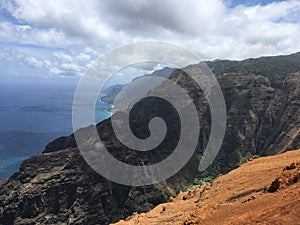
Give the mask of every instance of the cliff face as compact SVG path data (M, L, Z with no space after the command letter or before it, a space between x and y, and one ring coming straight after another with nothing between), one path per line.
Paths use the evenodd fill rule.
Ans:
M251 154L267 155L279 153L283 151L296 148L300 144L299 140L300 124L300 106L300 73L294 73L287 76L284 80L273 82L265 77L257 75L228 74L221 77L220 82L222 85L225 96L228 114L228 118L226 134L223 150L226 152L236 149L244 156L248 150Z
M107 224L128 216L135 212L139 212L148 211L156 205L167 200L156 187L152 186L141 188L135 188L124 186L109 182L93 171L85 162L77 149L73 148L35 156L28 159L23 162L18 173L15 174L7 180L0 184L0 224L4 225L15 224L98 224Z
M222 147L216 161L219 167L219 172L225 173L237 166L248 158L254 155L272 155L300 147L300 73L296 72L288 75L282 80L273 80L265 76L253 74L245 74L230 72L217 77L223 92L227 109L227 121L226 132ZM206 100L199 88L193 84L183 72L178 71L173 73L170 79L178 81L181 86L185 87L187 91L193 98L200 114L201 133L199 144L199 153L205 148L209 134L210 114L209 108Z
M43 154L29 158L23 162L19 172L0 184L0 224L33 224L37 222L43 224L106 224L117 221L130 215L134 212L144 212L167 200L166 196L192 184L195 177L212 177L226 173L254 155L270 155L300 147L300 73L292 70L280 79L273 79L267 74L236 72L228 68L224 70L217 67L219 71L224 71L218 77L226 102L228 118L225 138L221 150L214 163L208 170L200 174L197 170L199 162L199 157L206 145L210 130L210 112L206 100L198 86L193 83L182 71L177 70L169 77L185 88L193 99L200 114L201 133L196 153L190 161L180 172L165 183L153 186L135 188L119 185L106 180L92 170L82 158L77 148L73 135L59 138L48 144ZM170 107L166 107L164 102L154 102L153 98L141 104L134 113L136 117L132 124L133 131L142 138L149 136L148 122L153 111L146 106L153 106L171 129L163 143L155 150L147 153L134 151L127 148L120 143L115 136L109 119L104 121L97 125L99 135L112 155L118 159L134 165L152 164L165 158L171 153L178 140L178 130L177 115ZM123 113L119 113L120 119Z
M224 173L239 164L245 157L250 157L253 155L268 155L277 154L284 151L300 147L300 73L296 72L286 76L283 80L272 80L265 76L253 74L227 73L218 77L225 99L227 110L227 122L225 138L219 155L223 168ZM207 143L210 130L210 111L206 100L202 93L200 88L192 83L182 71L175 71L170 78L185 88L192 98L196 99L195 103L199 112L201 128L200 139L198 149L200 153L205 147ZM117 148L128 151L114 136L109 119L98 125L99 134L108 142L113 144L113 152ZM76 147L76 143L72 134L71 136L60 138L50 143L46 147L45 152L50 152L71 147ZM173 113L168 111L165 106L150 100L150 105L154 106L160 110L170 122L171 126L176 126L171 122L175 120ZM143 104L135 114L141 116L140 121L144 121L150 111ZM138 131L135 133L146 134L147 130L140 128L148 125L136 120L132 127ZM168 154L172 151L165 149L170 145L167 144L160 149ZM161 156L154 154L155 158ZM171 139L177 137L173 135Z

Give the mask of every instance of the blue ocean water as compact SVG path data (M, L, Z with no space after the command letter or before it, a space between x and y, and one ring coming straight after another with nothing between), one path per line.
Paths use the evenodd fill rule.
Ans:
M46 144L59 136L68 135L72 133L72 106L75 88L62 88L59 90L51 87L47 88L29 88L7 87L1 87L0 90L0 180L8 177L18 170L21 163L24 159L36 154L40 154L43 150ZM95 113L97 123L111 116L108 111L112 106L98 100Z

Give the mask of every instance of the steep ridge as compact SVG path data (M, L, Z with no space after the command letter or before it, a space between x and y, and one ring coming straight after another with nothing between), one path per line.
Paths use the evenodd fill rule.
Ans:
M217 77L222 89L226 104L227 110L227 121L226 132L222 147L216 161L219 165L221 173L225 173L237 166L248 158L257 155L263 156L277 154L288 150L300 148L300 73L296 72L286 76L283 80L272 81L268 77L260 75L236 73L227 73ZM200 152L204 149L209 135L210 111L206 100L201 91L198 87L191 85L192 81L182 72L172 73L170 80L177 80L180 85L186 87L186 91L196 100L195 103L197 108L200 113L201 129L202 135L200 136L199 147Z
M225 173L237 166L244 160L254 155L271 155L300 147L300 72L287 75L283 80L272 81L267 77L261 75L234 73L230 73L217 77L223 91L227 109L227 124L225 138L218 158L218 162L222 168L218 172ZM198 149L200 153L205 147L207 143L210 130L210 111L206 100L200 88L194 85L192 81L182 71L178 70L171 75L170 79L176 80L178 84L185 88L192 98L196 99L195 103L199 112L201 128L201 132ZM44 152L51 152L71 147L77 147L73 135L66 137L62 137L52 142L47 145ZM97 125L99 132L105 132L106 136L110 136L114 133L110 126L110 121L107 120ZM137 110L136 115L148 116L144 113L150 110L142 106L139 112ZM169 112L164 107L160 107L162 114ZM124 147L118 143L114 148L124 149ZM142 123L138 123L134 126L140 127ZM117 143L117 140L109 140L113 143ZM158 105L154 102L151 102L152 105ZM141 133L145 133L145 130L140 130Z
M225 73L238 73L249 74L249 73L257 75L263 75L274 81L284 79L288 73L289 74L294 73L300 70L300 63L299 65L300 57L300 52L288 55L274 56L267 56L258 58L254 58L246 59L241 61L223 60L218 60L210 61L206 62L213 71L217 76L222 75Z
M103 93L106 95L101 98L102 102L103 101L110 104L113 104L114 100L117 95L126 85L127 84L115 84L106 89ZM170 75L174 70L174 69L167 67L162 68L164 69L157 70L150 74L146 74L142 76L134 78L133 81L140 78L145 77L154 76L158 77L162 77L166 78L170 76Z
M252 160L223 176L217 178L212 184L208 184L194 190L187 192L182 192L175 198L171 198L169 202L156 207L148 213L136 214L115 224L118 225L151 225L157 224L172 225L223 224L299 224L300 214L300 150L295 150L275 156L264 157Z
M21 224L100 224L108 224L108 223L130 215L135 211L141 212L148 211L156 205L166 200L159 189L153 186L138 188L123 186L110 182L106 180L91 169L86 163L77 149L71 148L63 150L35 156L24 161L20 167L20 171L8 179L0 183L0 225Z
M218 79L224 94L228 114L227 129L223 145L219 154L211 167L202 173L197 170L200 156L207 143L210 130L210 112L205 98L200 88L196 85L181 70L175 70L170 78L186 89L194 100L199 113L201 128L201 133L196 153L185 167L177 174L165 182L157 185L135 188L112 183L97 174L86 164L76 146L74 135L58 138L47 145L43 154L32 157L23 162L19 171L7 180L0 183L0 224L33 224L37 223L46 224L107 224L129 216L136 212L140 213L148 211L155 206L166 201L171 194L175 194L191 185L199 185L203 179L210 180L235 168L252 156L277 154L288 150L300 148L300 86L300 76L299 72L288 73L280 79L272 79L268 76L254 73L242 73L231 71L219 75ZM178 133L170 132L164 142L154 151L144 153L130 150L120 143L115 136L109 118L96 126L100 137L112 155L121 161L134 165L152 164L165 158L171 153L178 138ZM142 137L147 136L148 132L149 109L146 105L155 106L172 130L176 130L178 126L175 113L161 102L155 102L146 102L134 113L137 118L132 124L135 132ZM119 113L120 119L123 113Z

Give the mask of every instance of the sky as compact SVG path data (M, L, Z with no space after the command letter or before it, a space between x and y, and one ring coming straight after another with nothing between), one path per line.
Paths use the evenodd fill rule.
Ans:
M289 54L300 51L300 0L275 1L271 0L164 0L125 0L121 1L113 0L50 0L46 1L34 0L0 0L0 73L2 83L11 80L21 80L25 77L32 82L42 79L47 80L61 78L75 80L83 76L89 65L102 54L124 44L146 40L154 40L165 41L182 46L198 54L203 60L224 59L242 59L267 55ZM147 73L159 67L153 64L141 72ZM133 67L128 73L136 73Z

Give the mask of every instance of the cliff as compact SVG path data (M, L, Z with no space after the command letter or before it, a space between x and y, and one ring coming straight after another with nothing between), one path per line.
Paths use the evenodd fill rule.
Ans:
M152 186L139 188L128 187L109 182L93 171L85 162L77 149L70 148L63 150L34 156L24 161L20 167L20 171L0 184L0 225L19 224L102 224L107 224L110 222L117 221L121 218L131 215L135 211L139 212L148 211L156 205L162 202L166 201L160 190Z
M140 213L148 211L157 205L167 201L170 195L174 195L192 185L196 186L227 173L252 157L274 155L288 150L300 148L300 74L295 60L296 55L289 60L278 58L271 58L271 62L285 62L274 65L272 71L268 59L263 58L263 64L269 65L253 71L253 62L258 62L252 59L249 68L249 62L231 62L218 61L212 62L211 67L219 72L218 77L225 98L228 116L225 138L220 152L213 164L204 172L198 173L199 159L207 143L210 130L210 111L201 89L180 70L173 71L170 78L186 89L190 96L194 99L199 115L201 127L199 141L196 152L187 165L177 174L165 182L155 185L136 188L120 185L108 181L96 173L86 164L77 148L73 135L56 139L47 145L43 154L31 157L23 162L18 172L8 179L0 183L0 224L8 225L13 224L108 224L125 218L136 212ZM121 144L115 136L109 118L96 126L100 137L112 155L118 159L133 165L143 165L152 164L166 158L173 150L178 140L178 120L177 115L171 107L167 107L163 102L151 99L141 103L133 114L136 118L132 122L131 126L136 134L143 139L149 134L147 121L151 118L153 111L146 107L155 108L155 112L165 120L168 126L168 132L166 138L160 146L154 150L146 153L134 151ZM280 71L280 76L275 76L278 67ZM117 112L121 119L123 113Z

